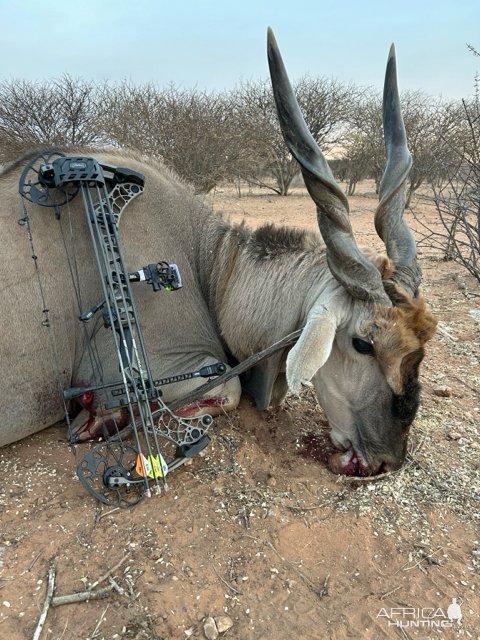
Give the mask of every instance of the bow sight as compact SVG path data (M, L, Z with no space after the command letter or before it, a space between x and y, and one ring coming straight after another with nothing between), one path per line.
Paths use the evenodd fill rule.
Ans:
M121 214L130 201L142 193L144 188L144 175L129 169L101 164L91 157L69 157L47 149L34 157L26 166L20 178L19 192L27 200L35 204L54 209L56 218L60 220L62 207L66 207L70 216L69 202L80 194L103 297L91 308L83 309L79 301L78 316L86 336L87 349L93 351L92 336L87 333L87 324L101 309L104 327L110 330L120 372L119 380L106 382L98 371L92 371L93 386L62 389L62 393L71 443L73 439L67 401L80 397L90 402L94 394L100 392L108 398L102 403L101 411L119 409L126 418L121 425L114 417L109 428L103 430L103 442L90 448L77 464L77 475L88 492L105 504L126 507L137 503L144 495L151 496L151 486L160 491L160 482L167 488L166 475L209 444L207 430L213 419L208 414L198 418L182 418L176 415L161 401L161 385L197 377L211 377L225 373L226 365L219 363L195 371L158 379L153 378L137 314L131 283L142 282L151 285L154 291L176 291L183 285L177 265L161 261L147 265L134 272L127 272L118 230ZM24 206L25 216L21 222L28 226L29 238L32 243L28 212ZM44 325L49 327L48 308L44 301ZM165 454L168 446L173 447L172 456ZM37 259L32 244L32 256L37 266ZM77 459L77 448L73 445L72 449ZM126 437L131 437L133 442L125 443ZM72 280L76 270L71 268ZM69 266L72 257L67 255ZM91 362L96 362L93 352Z

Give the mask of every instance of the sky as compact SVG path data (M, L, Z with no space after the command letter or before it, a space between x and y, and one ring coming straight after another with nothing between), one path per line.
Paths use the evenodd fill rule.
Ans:
M480 71L480 59L467 51L466 42L480 49L480 0L403 0L399 2L384 0L246 0L232 2L220 0L0 0L0 80L19 78L38 81L58 77L65 73L85 80L142 83L150 82L160 87L172 82L179 87L212 90L230 90L242 80L256 80L268 77L266 54L266 30L269 25L273 28L290 77L294 81L303 75L332 77L362 86L381 87L389 45L395 41L400 89L419 90L448 99L467 98L472 95L475 72Z

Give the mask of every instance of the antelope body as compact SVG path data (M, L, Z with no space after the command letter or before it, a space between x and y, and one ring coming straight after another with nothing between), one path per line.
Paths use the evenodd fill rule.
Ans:
M161 164L130 155L76 150L74 155L93 155L102 162L137 170L146 175L146 191L129 205L121 220L120 234L129 271L161 258L179 264L184 289L171 294L156 294L150 289L139 287L134 291L154 377L194 370L218 360L242 360L303 326L301 337L293 348L270 357L252 371L245 384L260 409L281 403L288 389L297 394L305 384L313 384L330 423L332 441L343 452L331 458L331 470L344 473L371 472L398 468L404 459L408 432L419 403L418 367L423 357L423 345L434 333L435 321L417 294L420 277L415 255L415 244L403 217L405 181L411 164L398 99L394 54L390 53L385 84L384 116L387 162L374 224L385 243L388 256L362 253L355 242L348 216L348 204L304 122L289 83L273 34L269 32L268 54L275 98L285 141L300 164L309 193L316 205L322 239L315 233L267 225L253 232L240 225L231 225L206 208L187 186ZM25 158L7 166L0 176L0 210L2 237L0 248L0 290L1 300L0 355L4 374L0 382L1 413L0 446L20 439L60 420L64 411L59 398L48 332L41 325L41 312L36 275L24 229L16 223L22 215L17 188ZM80 202L72 201L71 232L56 221L52 213L32 205L29 212L38 262L55 334L58 367L64 386L88 385L91 380L63 242L75 245L84 308L95 305L101 294ZM183 415L229 411L238 405L241 389L236 377L191 406L182 407ZM105 380L116 379L118 366L105 334L97 333L96 345ZM78 440L94 435L102 423L112 418L103 410L98 397L95 422L86 424L84 412L78 416L75 427ZM193 380L163 387L163 398L167 404L200 384Z

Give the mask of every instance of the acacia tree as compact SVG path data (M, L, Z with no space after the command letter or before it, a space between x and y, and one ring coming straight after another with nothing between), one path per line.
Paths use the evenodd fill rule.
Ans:
M180 175L193 184L197 192L208 192L217 185L220 180L232 178L236 170L238 157L241 152L238 133L232 125L231 103L227 96L221 94L202 92L192 89L180 89L173 84L162 90L150 84L139 86L125 84L109 89L107 100L108 107L103 126L118 146L137 149L150 156L160 158Z
M235 110L237 127L243 132L245 153L241 157L241 163L238 168L239 174L249 182L269 189L281 195L288 195L292 182L299 171L298 164L288 151L281 133L270 83L266 81L244 82L232 94ZM344 133L343 125L358 90L352 85L345 85L334 80L304 77L294 85L294 90L308 126L316 140L324 151L339 143Z
M106 142L101 132L100 121L105 106L99 96L103 89L92 83L64 75L60 79L36 83L24 80L4 81L0 83L0 159L4 161L13 157L30 147L39 145L56 146L84 145L89 146Z

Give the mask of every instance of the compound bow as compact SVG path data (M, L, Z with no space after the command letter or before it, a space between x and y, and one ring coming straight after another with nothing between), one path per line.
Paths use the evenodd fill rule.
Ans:
M91 157L68 157L55 151L45 150L30 160L23 170L19 185L20 195L31 203L54 209L56 218L60 221L62 207L68 206L72 199L80 194L103 296L92 308L84 309L77 293L78 317L83 327L93 369L96 360L91 336L85 326L98 312L102 312L104 327L110 329L120 372L120 380L104 382L103 375L93 386L62 388L53 335L50 334L57 375L73 452L77 461L76 469L78 477L88 492L103 503L113 506L128 507L138 503L144 495L151 496L151 486L158 492L167 488L166 474L208 446L209 440L207 432L213 418L207 414L197 418L183 418L176 415L162 402L159 386L196 377L212 377L225 374L226 368L222 362L195 371L158 379L153 378L130 283L143 282L151 285L154 291L175 291L183 286L177 265L162 261L147 265L132 273L127 272L118 230L121 214L130 201L143 192L145 176L132 170L101 164ZM106 410L121 408L127 415L127 429L115 422L113 432L104 431L104 441L88 450L79 460L71 428L68 404L74 398L89 398L96 391L111 397L104 405ZM42 297L44 319L42 325L51 327L33 243L28 212L24 204L24 216L19 222L27 227ZM65 244L65 249L75 291L79 290L75 257L69 255ZM166 446L173 447L172 455L166 456ZM133 442L125 442L132 435Z

